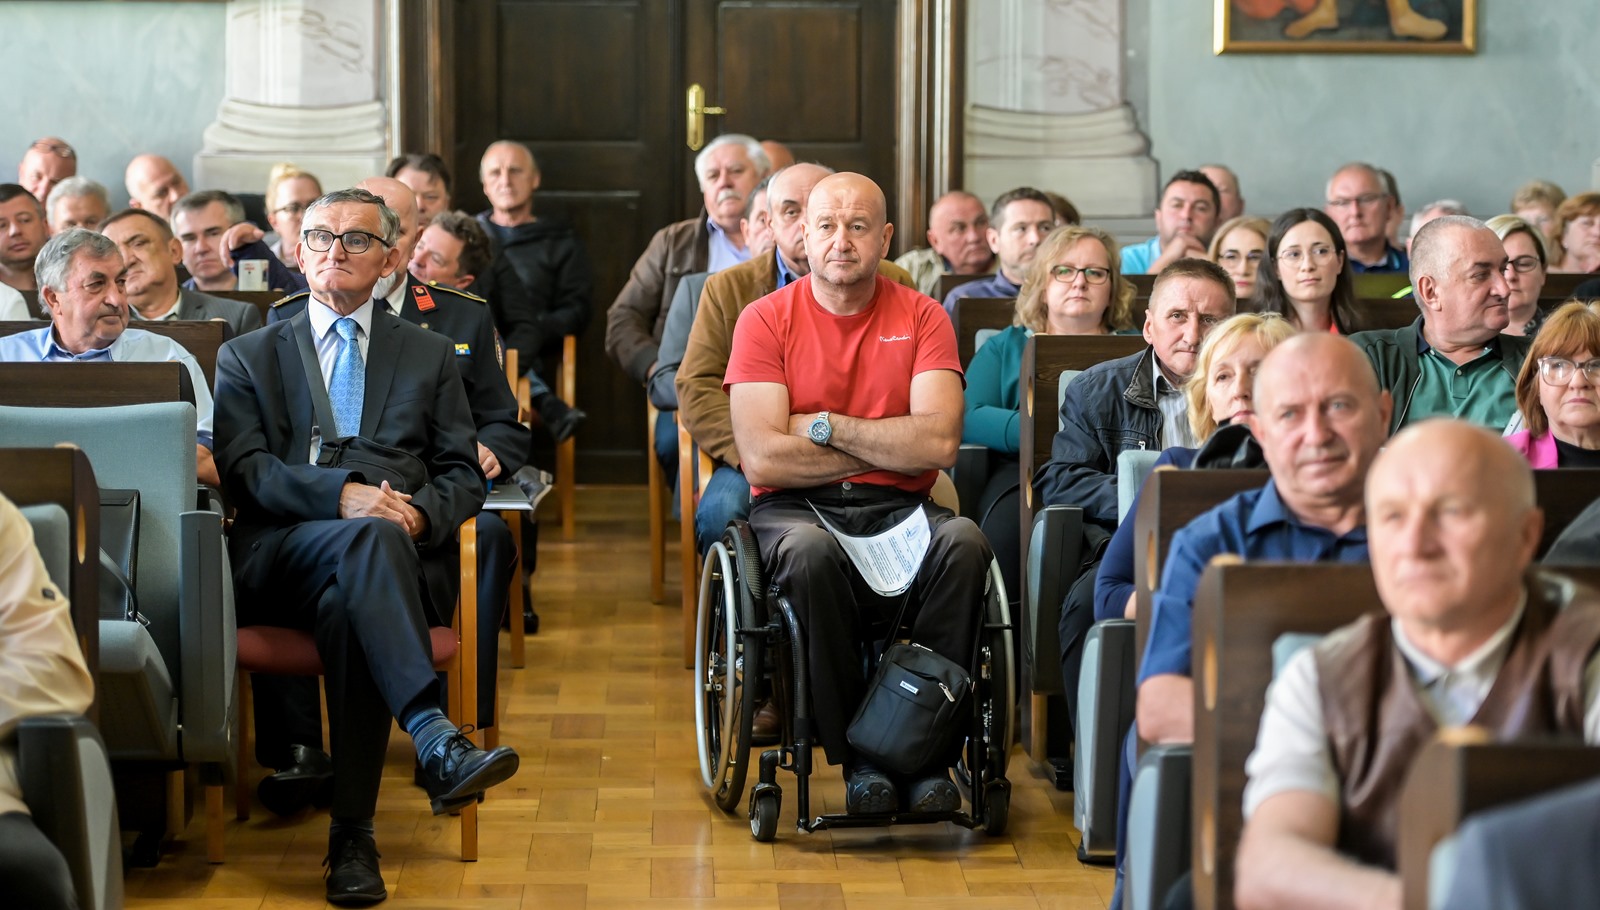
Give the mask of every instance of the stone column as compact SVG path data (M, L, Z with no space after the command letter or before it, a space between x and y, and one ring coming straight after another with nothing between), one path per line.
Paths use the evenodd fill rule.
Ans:
M966 188L987 200L1016 186L1029 185L1065 194L1087 218L1149 217L1155 206L1157 168L1125 93L1125 0L985 0L970 6L968 105L966 112Z
M385 95L383 0L230 0L226 31L226 92L215 121L204 131L204 146L195 159L193 187L262 193L272 164L288 160L317 176L325 189L340 188L382 171L388 156L388 113Z

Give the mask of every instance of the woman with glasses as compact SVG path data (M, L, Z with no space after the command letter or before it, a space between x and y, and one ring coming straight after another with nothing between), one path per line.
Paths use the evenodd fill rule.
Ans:
M1008 590L1019 590L1020 543L1017 459L1020 440L1020 378L1022 353L1032 334L1086 335L1107 334L1130 327L1134 287L1119 274L1119 247L1111 234L1092 226L1070 225L1054 229L1040 244L1019 290L1013 325L984 342L967 368L962 442L990 448L990 472L975 513L1005 573Z
M1208 258L1223 267L1234 281L1238 301L1248 301L1253 297L1261 263L1265 256L1269 225L1266 219L1249 216L1238 216L1226 222L1217 230L1208 251Z
M1354 281L1344 238L1335 222L1319 209L1297 208L1285 212L1271 226L1251 306L1256 312L1280 314L1299 330L1331 331L1347 335L1356 328Z
M304 210L322 194L322 189L316 177L289 163L279 163L272 168L265 196L268 220L274 231L263 239L284 265L295 272L299 269L295 251L299 238Z
M1550 315L1533 342L1515 383L1516 400L1526 428L1507 437L1507 441L1527 458L1532 468L1581 467L1600 467L1600 358L1600 303L1567 302Z
M1583 192L1568 198L1557 208L1552 229L1549 272L1586 273L1600 271L1600 192Z
M1547 275L1547 266L1544 236L1536 226L1516 215L1500 215L1489 219L1485 224L1501 238L1506 250L1508 265L1505 275L1510 290L1509 303L1509 323L1503 334L1531 336L1537 334L1545 315L1538 308L1538 303Z

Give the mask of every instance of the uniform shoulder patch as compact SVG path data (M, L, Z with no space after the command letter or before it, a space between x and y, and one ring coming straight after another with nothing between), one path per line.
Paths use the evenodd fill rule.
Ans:
M435 281L425 282L429 288L443 293L447 295L473 301L479 303L487 303L486 298L471 293L454 287L440 284Z
M298 291L281 298L271 304L272 307L278 307L296 300L309 297L309 289Z
M457 343L454 345L456 355L461 356L470 356L472 352L470 343Z

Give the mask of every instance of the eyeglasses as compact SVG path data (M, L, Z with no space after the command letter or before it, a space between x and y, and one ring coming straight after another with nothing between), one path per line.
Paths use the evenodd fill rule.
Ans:
M1325 263L1334 258L1336 252L1331 246L1314 246L1307 252L1295 247L1280 253L1277 257L1278 261L1291 267L1298 267L1308 254L1312 261L1319 264Z
M301 215L306 211L309 205L297 202L291 202L274 210L275 214Z
M1087 284L1097 285L1106 283L1110 277L1109 269L1095 267L1079 268L1068 265L1055 265L1050 270L1050 274L1053 279L1064 284L1070 284L1080 273Z
M56 143L40 140L31 144L30 148L53 153L64 159L74 159L77 155L72 147L64 143Z
M363 254L374 243L390 246L383 238L369 232L357 230L336 234L326 230L309 229L302 232L302 239L308 248L317 252L326 252L331 250L334 240L338 240L348 254Z
M1533 271L1541 265L1540 261L1536 256L1526 255L1509 260L1507 264L1507 270L1519 273L1529 273Z
M1326 204L1328 208L1343 209L1354 205L1364 208L1369 208L1388 196L1384 193L1368 193L1352 198L1339 198L1328 200Z
M1257 266L1265 257L1264 251L1257 250L1246 253L1241 253L1236 250L1230 250L1223 253L1219 256L1219 263L1230 267L1246 262Z
M1585 377L1591 385L1600 386L1600 359L1590 360L1581 364L1577 364L1566 358L1548 356L1540 358L1538 362L1541 379L1548 384L1559 385L1567 383L1573 374L1574 369L1581 369Z

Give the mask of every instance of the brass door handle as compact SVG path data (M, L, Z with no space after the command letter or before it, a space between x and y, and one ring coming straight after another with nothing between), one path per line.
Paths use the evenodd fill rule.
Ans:
M706 94L704 88L698 83L694 83L687 90L686 144L690 150L698 151L704 144L704 119L706 115L719 116L727 113L723 107L706 105L705 100Z

